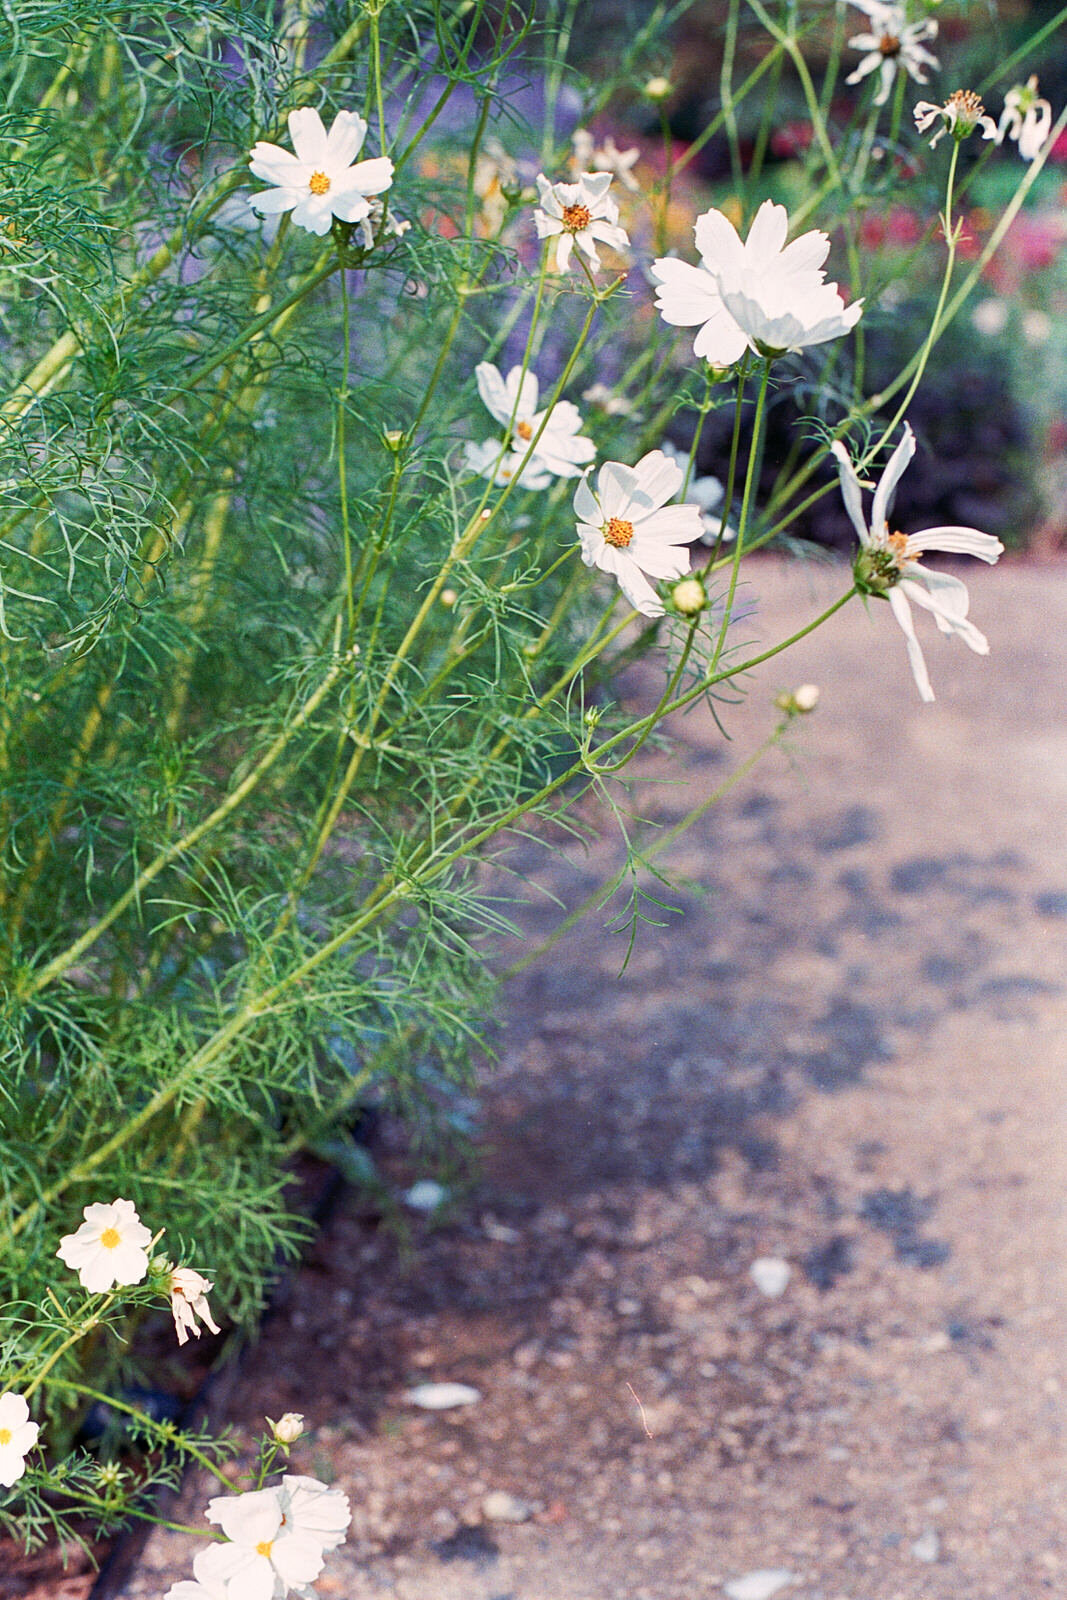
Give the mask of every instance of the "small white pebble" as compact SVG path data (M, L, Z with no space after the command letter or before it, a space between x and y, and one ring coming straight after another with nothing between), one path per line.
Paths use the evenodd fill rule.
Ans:
M472 1387L457 1382L427 1382L404 1392L403 1398L409 1404L427 1410L444 1410L476 1403L482 1399L481 1392Z
M777 1257L760 1257L753 1261L749 1269L749 1274L760 1293L771 1298L776 1298L783 1294L791 1278L791 1266L784 1260Z
M727 1582L724 1586L724 1594L731 1600L768 1600L794 1581L794 1575L786 1569L757 1569Z

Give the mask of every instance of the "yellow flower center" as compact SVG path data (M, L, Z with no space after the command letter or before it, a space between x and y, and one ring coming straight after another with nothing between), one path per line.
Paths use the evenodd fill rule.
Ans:
M623 549L629 546L633 537L634 529L631 521L615 517L611 517L603 531L606 542L619 549Z
M576 233L588 227L591 220L591 212L587 206L580 204L576 204L563 207L562 218L563 226L569 232Z
M121 1242L121 1235L115 1228L109 1227L103 1231L100 1237L100 1245L107 1250L113 1250L119 1246Z
M971 90L957 90L950 95L945 105L945 111L954 111L956 120L973 128L984 114L984 106L978 94Z
M516 431L519 437L525 441L529 441L533 435L533 430L529 422L522 421L517 424Z
M908 552L908 537L903 533L898 531L888 535L887 545L895 565L900 569L910 558Z
M330 178L324 173L320 171L314 171L309 180L309 187L313 195L320 196L325 194L330 190L331 184Z
M897 56L901 49L901 41L896 35L886 34L880 38L878 48L883 57L890 58Z
M269 1558L271 1554L273 1541L260 1541L255 1547L257 1555L270 1559Z
M11 1430L4 1428L0 1428L0 1447L5 1447L10 1444L13 1436Z

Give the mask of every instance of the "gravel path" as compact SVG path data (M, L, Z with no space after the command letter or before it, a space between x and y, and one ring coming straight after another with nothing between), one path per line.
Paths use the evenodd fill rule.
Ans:
M317 1425L293 1456L298 1469L334 1478L354 1499L354 1533L317 1584L321 1595L370 1600L699 1600L759 1569L779 1569L785 1600L1001 1600L1067 1593L1065 1430L1067 943L1067 729L1063 716L1062 640L1067 636L1067 569L1015 565L973 572L973 613L993 645L988 661L924 632L938 704L919 704L888 608L855 606L756 677L730 760L742 758L771 724L773 691L813 679L824 695L785 759L776 752L669 856L685 915L643 930L628 971L618 978L623 942L596 915L511 983L499 1068L487 1079L479 1174L436 1222L413 1217L406 1241L352 1204L335 1220L242 1379L231 1413L244 1425L297 1408ZM684 784L666 786L678 763L649 752L638 810L669 824L729 771L722 739L702 712L687 719ZM755 634L771 642L840 592L841 571L762 564ZM158 1533L127 1597L155 1596L189 1570L193 1540ZM479 1404L431 1415L403 1404L404 1388L425 1380L460 1380L482 1392ZM574 904L619 857L608 822L599 842L552 881ZM785 1259L793 1270L780 1297L761 1294L748 1271L758 1257ZM558 912L535 905L526 918L532 937L546 933ZM193 1484L183 1514L198 1521L206 1488Z

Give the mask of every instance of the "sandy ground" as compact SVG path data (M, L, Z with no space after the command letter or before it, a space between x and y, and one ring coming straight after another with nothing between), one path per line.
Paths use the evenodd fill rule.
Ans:
M822 685L820 710L672 850L680 915L642 930L630 968L618 977L624 942L595 915L511 982L497 1070L487 1077L477 1176L437 1220L413 1219L407 1241L348 1204L336 1218L243 1376L231 1413L241 1427L295 1408L315 1425L293 1455L297 1469L336 1480L355 1506L350 1542L330 1558L317 1591L352 1600L702 1600L753 1569L784 1569L786 1600L1016 1600L1067 1593L1065 1430L1067 946L1067 725L1063 717L1067 571L1017 565L971 571L973 616L992 641L987 661L924 631L938 703L919 704L889 608L855 606L753 679L747 713L726 712L730 747L702 711L685 719L686 766L650 751L637 809L668 824L699 801L771 726L773 692L808 679ZM762 564L753 634L773 642L840 592L841 571ZM157 1533L125 1595L154 1598L189 1570L196 1540ZM596 845L550 879L575 904L620 856L608 819ZM431 1416L403 1404L404 1388L426 1380L462 1380L482 1392L479 1404ZM748 1276L753 1259L770 1255L793 1267L784 1294L768 1299ZM482 1501L495 1490L525 1502L520 1524L487 1520ZM532 938L545 937L559 913L542 902L525 918ZM207 1486L193 1483L183 1513L198 1521Z

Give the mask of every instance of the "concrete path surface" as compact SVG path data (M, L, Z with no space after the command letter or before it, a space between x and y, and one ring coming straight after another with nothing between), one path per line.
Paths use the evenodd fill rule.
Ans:
M761 1600L1014 1600L1067 1595L1067 1113L1067 722L1064 715L1067 570L1014 563L965 573L992 654L981 660L920 624L938 702L920 705L889 608L854 605L752 680L745 714L724 708L729 747L702 710L680 724L686 758L647 751L635 809L668 825L724 778L773 722L772 693L810 679L822 687L819 710L664 859L681 887L662 896L684 911L644 930L621 978L623 940L596 914L510 983L498 1070L487 1075L478 1171L436 1221L414 1218L406 1241L351 1203L330 1227L242 1379L233 1414L243 1429L292 1408L314 1426L293 1454L297 1469L333 1478L353 1497L354 1529L316 1587L347 1600ZM841 592L843 570L765 562L754 569L762 599L748 631L770 644ZM574 905L620 857L612 823L585 806L600 835L588 853L526 862ZM156 1596L189 1571L194 1540L158 1534L127 1596ZM424 1380L459 1380L481 1391L477 1405L429 1415L404 1404L404 1389ZM762 1294L749 1271L764 1256L789 1264L783 1293ZM531 938L544 937L560 913L541 901L526 916ZM182 1515L199 1521L207 1486L191 1484ZM395 1165L398 1186L421 1173Z

